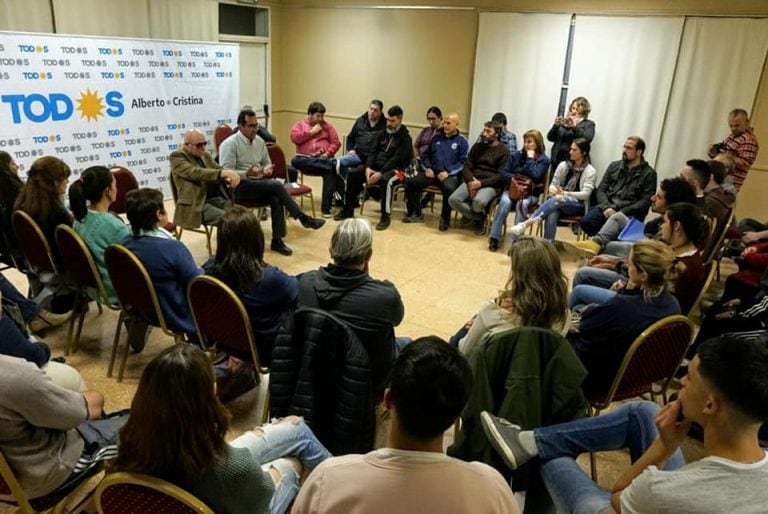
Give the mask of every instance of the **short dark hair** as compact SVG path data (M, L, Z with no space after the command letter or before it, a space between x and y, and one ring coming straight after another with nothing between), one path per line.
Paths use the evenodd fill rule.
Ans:
M310 103L308 107L307 112L308 115L312 115L318 113L324 114L326 112L326 108L325 107L321 102L316 101L311 103Z
M693 173L693 177L702 189L706 187L710 179L711 175L710 168L706 161L699 159L691 159L686 161L686 165L692 169Z
M729 117L743 117L748 119L749 117L748 113L745 109L741 108L735 108L729 112Z
M488 121L484 123L484 127L492 128L494 131L496 135L496 136L498 140L500 138L503 131L503 126L500 122L496 121Z
M497 112L492 116L491 121L494 122L498 122L505 126L507 125L508 121L506 115L502 112Z
M696 204L696 193L692 185L683 178L678 176L664 179L660 182L660 189L664 192L666 205L669 205L682 202L685 203Z
M727 175L725 166L722 162L714 160L708 160L707 163L709 167L711 174L718 185L723 183Z
M394 105L389 108L387 112L388 116L393 116L401 118L403 117L403 109L398 105Z
M164 211L164 200L162 192L156 189L148 188L141 188L127 192L126 199L126 214L132 229L134 235L139 235L142 230L151 230L157 227L158 222L157 215L157 211Z
M370 101L369 105L372 104L373 104L377 105L380 110L383 110L383 106L384 106L383 102L379 99L374 99Z
M441 119L444 117L440 108L436 106L432 106L428 108L427 112L427 116L431 113L436 115L436 116Z
M702 342L697 353L700 364L699 370L704 379L726 398L728 403L739 413L755 422L765 422L768 418L768 348L762 343L726 335Z
M702 214L701 210L693 203L676 203L668 205L665 214L671 223L679 222L687 239L699 248L703 247L709 235L709 226L707 220Z
M244 126L246 123L246 117L257 116L254 110L250 108L243 108L238 115L237 122L238 126Z
M644 153L646 148L646 144L645 142L641 137L637 136L631 136L626 139L633 141L635 143L635 147L637 151L640 151Z
M426 336L418 339L407 345L393 365L390 387L390 392L397 414L397 418L403 430L410 436L420 440L431 440L447 430L460 414L468 400L472 385L472 372L466 359L454 348L437 336Z

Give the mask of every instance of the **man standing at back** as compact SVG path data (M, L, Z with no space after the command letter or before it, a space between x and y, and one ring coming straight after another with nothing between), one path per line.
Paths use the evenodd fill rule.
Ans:
M308 107L307 116L295 124L291 130L290 136L291 140L296 146L296 155L291 162L292 166L308 175L318 175L322 177L322 191L321 210L323 218L330 218L333 190L335 185L336 163L333 157L341 146L337 132L333 125L325 121L324 117L326 110L325 106L319 102L312 102Z
M286 256L291 255L293 251L283 242L286 232L284 209L307 229L318 229L324 225L325 220L310 217L304 213L287 192L283 183L272 178L273 168L265 142L256 135L258 124L255 112L251 110L242 110L238 116L238 131L224 141L220 147L220 163L224 168L236 170L242 179L238 187L234 190L235 200L269 204L272 222L272 236L271 249Z
M363 455L350 455L328 459L314 470L301 489L293 509L295 514L314 513L372 514L379 513L450 513L517 514L519 509L508 485L497 471L483 463L463 461L449 457L443 451L443 434L455 421L467 401L472 384L472 373L467 361L458 351L436 336L418 339L405 348L393 367L391 384L384 394L384 407L391 412L391 427L385 447Z
M718 154L729 154L733 159L735 167L731 173L737 192L742 186L750 169L757 157L759 145L752 129L747 111L743 109L734 109L729 113L728 122L731 134L719 144L710 145L708 152L709 157L717 160Z
M632 217L641 221L645 219L651 204L651 198L656 190L657 178L656 171L644 160L645 142L641 137L632 136L627 138L623 146L622 159L609 164L597 190L597 204L590 209L581 219L580 226L589 236L594 236L612 215L621 212L628 218Z

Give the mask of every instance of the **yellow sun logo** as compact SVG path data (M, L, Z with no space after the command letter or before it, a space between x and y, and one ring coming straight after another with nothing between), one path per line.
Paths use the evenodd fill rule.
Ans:
M103 99L98 95L98 91L91 92L89 88L85 92L81 92L79 100L77 98L78 105L77 110L81 111L81 118L85 118L89 121L93 120L97 120L99 116L103 116L103 111L105 107L103 103Z

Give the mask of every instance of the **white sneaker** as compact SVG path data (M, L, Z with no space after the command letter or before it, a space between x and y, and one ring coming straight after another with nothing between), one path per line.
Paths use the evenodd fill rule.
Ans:
M510 231L515 237L519 237L523 235L528 226L528 224L524 222L522 222L513 226L510 230Z

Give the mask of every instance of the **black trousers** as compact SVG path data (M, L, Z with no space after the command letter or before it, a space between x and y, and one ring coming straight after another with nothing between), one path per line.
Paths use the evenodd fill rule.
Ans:
M332 198L335 185L335 160L330 158L322 158L297 155L292 159L291 164L293 167L307 175L322 177L322 188L321 211L328 214L331 210Z
M451 208L448 202L450 195L458 188L461 183L460 176L449 176L442 183L437 177L433 178L428 178L422 172L416 175L407 179L405 185L405 191L407 210L407 214L421 214L421 197L424 190L427 186L434 185L440 187L443 195L441 217L449 221L451 213Z
M235 191L235 203L254 204L267 204L271 209L272 239L282 239L287 234L283 212L287 210L290 216L297 219L304 214L296 203L285 189L283 182L273 179L256 179L248 178L241 181Z

